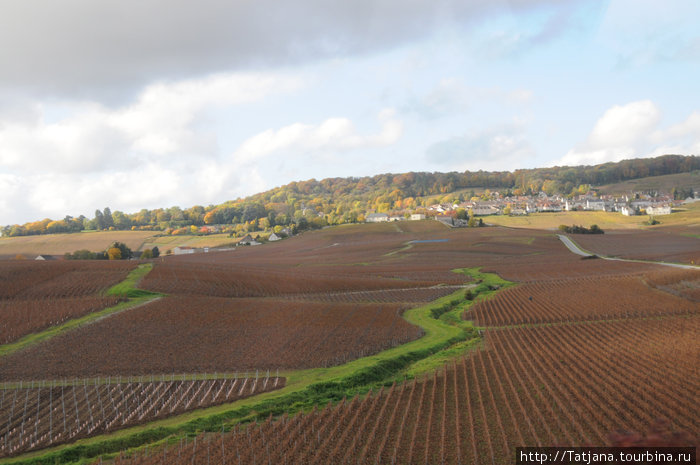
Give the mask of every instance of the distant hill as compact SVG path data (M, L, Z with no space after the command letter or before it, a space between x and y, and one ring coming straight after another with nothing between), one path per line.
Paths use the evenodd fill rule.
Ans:
M633 192L670 192L674 189L683 188L700 188L700 171L693 171L691 172L648 177L637 179L633 179L597 187L598 192L604 194L619 194Z
M609 186L644 178L686 174L689 176L674 178L680 184L672 187L686 190L690 187L700 187L692 173L700 172L700 156L665 155L655 158L627 160L590 166L540 168L498 172L476 171L441 173L413 172L362 177L332 178L295 182L244 198L206 207L194 206L184 210L179 207L163 208L128 214L107 208L96 211L94 218L68 216L61 220L46 219L21 225L10 225L2 228L2 236L17 236L97 230L158 230L170 234L204 234L212 232L226 232L236 234L289 227L295 231L329 225L363 221L366 212L417 211L432 204L465 200L483 189L499 190L508 195L526 195L539 193L573 195L588 192L592 186ZM674 182L670 180L662 184L668 188Z

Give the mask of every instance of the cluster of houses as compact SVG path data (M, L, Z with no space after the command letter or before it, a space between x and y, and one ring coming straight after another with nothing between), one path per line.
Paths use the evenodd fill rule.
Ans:
M463 209L474 217L504 214L514 216L540 212L584 211L595 211L618 212L625 216L642 215L646 214L654 216L670 214L674 205L684 202L675 200L669 195L652 196L637 193L634 197L602 195L598 196L588 195L582 195L572 198L565 198L561 196L548 196L544 191L535 196L518 196L506 197L502 196L497 192L493 192L489 200L469 201L451 204L435 204L426 208L429 216L454 226L459 226L464 220L455 219L456 210ZM366 222L379 222L426 219L426 214L404 214L370 213L365 216ZM691 202L696 199L686 199Z

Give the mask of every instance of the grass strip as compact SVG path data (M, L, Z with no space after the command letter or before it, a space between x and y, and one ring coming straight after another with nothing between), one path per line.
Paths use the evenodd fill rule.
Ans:
M394 348L335 367L293 371L279 374L287 378L287 385L281 389L227 404L187 413L179 416L101 436L81 440L74 444L28 454L21 458L0 459L2 465L31 465L80 464L92 462L98 457L111 458L119 453L175 437L193 436L203 432L219 432L231 429L235 424L262 420L285 413L292 414L339 401L406 378L435 368L450 358L462 355L465 350L478 346L480 340L478 328L461 318L462 313L475 302L489 297L499 290L512 284L495 275L480 272L478 268L453 270L471 276L477 285L468 291L462 289L426 305L408 310L403 314L406 320L421 327L426 334L419 339ZM435 317L434 309L444 309L446 304L450 307Z
M56 336L83 326L106 316L142 305L163 295L138 289L134 286L152 269L152 264L142 264L128 274L125 280L107 290L105 294L111 296L119 296L128 299L114 306L73 319L69 320L63 324L51 327L39 332L27 335L14 342L0 346L0 357L8 355Z

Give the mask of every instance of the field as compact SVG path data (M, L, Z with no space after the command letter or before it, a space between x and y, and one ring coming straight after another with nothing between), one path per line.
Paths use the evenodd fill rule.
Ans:
M206 463L240 463L335 464L403 464L514 463L515 447L563 444L606 444L610 432L620 429L645 430L659 418L672 419L672 427L697 433L698 404L687 394L700 389L697 377L687 377L695 370L700 351L696 339L700 326L700 318L695 317L507 329L487 332L486 349L453 363L425 378L391 386L373 395L344 400L339 405L259 424L222 435L200 436L198 443L151 452L151 456L118 459L115 464L140 465ZM668 344L670 338L674 343L666 350L657 349Z
M0 457L58 444L101 433L109 432L195 409L232 401L284 387L284 378L268 377L262 378L237 378L206 380L160 379L102 379L96 378L90 383L70 384L42 383L35 386L8 390L3 388L0 400Z
M226 234L212 234L204 236L189 236L185 235L165 236L153 236L146 239L141 249L150 248L157 246L162 253L172 249L178 246L199 247L212 247L233 246L237 242L237 238L233 238Z
M133 250L138 250L147 238L153 236L153 232L147 231L105 231L101 232L86 232L70 234L58 234L0 238L0 257L13 258L20 253L29 259L34 259L38 254L60 255L82 249L93 251L105 250L110 244L116 241L124 243Z
M396 304L362 304L298 302L283 300L229 299L193 296L189 297L170 297L119 314L54 338L50 341L0 359L0 379L11 380L47 378L52 379L76 376L189 373L223 371L229 372L260 369L283 369L320 367L338 364L408 342L421 336L423 332L401 318L401 311L407 306ZM81 347L81 354L74 354L75 347Z
M13 237L0 237L0 258L11 259L19 254L29 259L33 259L40 254L61 256L68 252L84 249L92 251L102 251L115 241L124 243L133 250L141 250L158 246L162 253L179 246L202 247L218 247L235 244L237 240L228 236L228 234L215 234L204 236L179 235L173 236L158 236L159 231L86 231L81 233L40 235Z
M73 463L80 457L126 464L195 463L399 463L513 463L514 446L606 444L615 430L647 431L661 418L674 430L698 438L697 372L699 316L699 271L674 269L650 263L584 259L570 252L551 230L502 228L450 229L434 221L333 227L257 247L157 259L139 287L168 295L159 300L115 314L0 357L0 380L5 381L0 426L11 441L3 453L15 455L47 425L45 398L52 402L55 386L76 385L89 407L78 407L81 425L109 389L147 393L166 392L178 373L218 373L203 390L217 391L236 373L282 370L283 388L241 401L226 398L221 405L170 419L142 417L153 422L118 433L96 428L80 443L40 455L17 457L0 463ZM605 243L612 255L648 241L650 257L663 261L694 252L695 239L679 226L660 247L648 231L638 231L624 241ZM12 293L53 292L81 280L66 278L59 287L36 282ZM128 407L134 417L142 415L144 408ZM123 380L140 375L139 387ZM454 270L481 268L470 275ZM19 404L24 420L16 425ZM439 304L421 307L439 297ZM515 284L496 279L491 272Z
M574 278L535 282L505 290L492 299L477 303L464 317L481 326L498 326L551 323L571 321L604 320L623 318L637 318L695 314L700 313L700 304L680 296L667 293L651 287L646 283L643 276L602 277L592 276L584 278ZM700 287L700 270L689 277L686 270L686 284ZM657 272L657 280L664 283L664 275L670 272ZM670 271L673 277L677 276L677 272Z
M102 295L105 290L123 280L137 264L126 262L95 262L81 263L69 261L54 262L16 261L0 261L0 344L7 344L27 335L77 317L115 305L120 299L115 296Z
M676 228L665 228L657 230L638 232L627 232L615 231L600 235L583 235L569 236L583 248L596 254L627 258L684 263L700 263L700 238L690 235L698 229Z
M694 172L657 176L653 176L612 184L605 185L597 187L598 192L605 194L627 194L635 192L657 191L658 192L671 192L672 188L682 187L680 188L696 187L700 186L700 172L694 170Z

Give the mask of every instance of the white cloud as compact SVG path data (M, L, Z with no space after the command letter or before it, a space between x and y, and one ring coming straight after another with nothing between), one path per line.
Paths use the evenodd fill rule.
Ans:
M241 190L241 186L253 187L246 178L222 162L216 134L200 122L202 116L213 109L260 101L274 93L290 92L303 84L300 77L259 73L208 76L200 79L150 85L130 104L114 109L92 102L66 102L35 104L34 116L15 120L10 112L0 115L0 168L4 173L0 179L0 224L23 222L46 216L55 218L70 214L91 214L94 210L105 206L128 211L178 204L189 205L205 199L213 201L251 192Z
M666 128L661 127L661 111L650 99L621 105L616 105L607 110L596 123L585 141L569 151L565 156L554 163L558 165L569 165L596 164L638 157L648 157L672 153L677 154L700 154L700 112L694 112L684 121Z
M282 152L289 154L310 154L318 156L331 156L336 153L352 150L387 146L393 144L401 137L403 126L401 122L395 118L395 113L393 109L385 109L380 112L378 118L382 126L378 134L364 135L360 134L351 120L344 118L330 118L317 125L295 123L276 130L269 129L245 140L233 155L237 163L251 164L269 155Z
M598 120L589 137L587 144L593 148L610 147L623 147L632 145L656 126L660 119L660 112L654 103L648 100L628 103L623 106L614 106L606 111L604 115Z
M16 122L7 117L0 123L0 166L18 173L32 173L39 167L54 172L98 172L112 169L116 161L122 165L147 163L163 157L186 154L211 155L215 148L209 134L197 127L197 119L209 108L241 104L260 100L272 93L288 92L302 84L300 78L267 74L235 74L211 76L201 79L151 85L144 90L134 103L112 110L94 102L64 103L62 109L69 114L58 121L47 121L48 108L44 107L38 118L31 122L22 121Z

